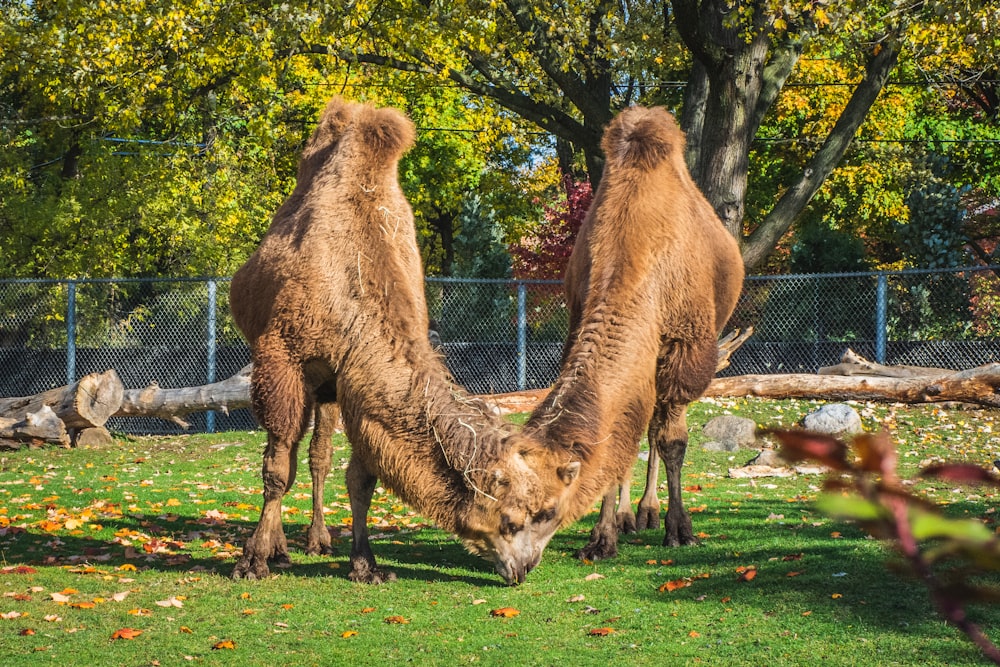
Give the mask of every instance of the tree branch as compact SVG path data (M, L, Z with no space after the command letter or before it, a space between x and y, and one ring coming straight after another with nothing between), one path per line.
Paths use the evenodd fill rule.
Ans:
M889 74L895 66L899 53L899 45L893 40L887 40L868 62L864 76L823 145L808 162L799 179L782 197L760 225L746 240L743 250L744 263L749 268L755 267L767 258L780 238L789 228L842 158L857 130L864 121L871 107L884 86Z

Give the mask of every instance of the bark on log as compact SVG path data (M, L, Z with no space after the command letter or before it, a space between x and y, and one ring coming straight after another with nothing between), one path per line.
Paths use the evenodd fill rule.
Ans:
M104 425L109 417L118 411L121 406L124 390L121 380L116 371L112 369L101 373L92 373L71 384L28 397L0 398L0 416L21 420L28 413L36 413L44 406L50 407L57 417L61 419L67 429L81 429Z
M776 399L787 399L791 398L836 400L881 401L909 403L960 402L995 408L1000 407L1000 364L995 363L939 377L911 377L847 376L797 374L775 375L748 375L714 379L704 395L710 397L753 396Z
M18 442L46 442L58 444L62 446L69 446L70 440L67 430L62 420L58 418L51 408L47 406L43 406L36 412L26 414L24 419L20 420L8 418L0 418L0 440L6 440Z
M188 428L190 424L181 418L189 413L213 410L228 414L229 410L250 406L250 377L251 365L247 365L236 374L222 381L202 386L179 388L161 388L155 382L142 389L133 389L125 390L122 403L114 416L143 417L155 417L175 422L184 428Z
M920 377L924 378L941 377L953 374L954 370L940 368L900 365L886 366L870 361L848 348L842 356L840 363L834 366L819 368L818 375L841 375L845 376L858 375L905 378L910 377Z

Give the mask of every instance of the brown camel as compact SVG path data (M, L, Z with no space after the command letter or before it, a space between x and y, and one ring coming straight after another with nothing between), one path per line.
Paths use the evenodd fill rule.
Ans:
M643 429L647 427L652 462L657 453L666 465L668 488L665 546L697 543L682 503L680 478L687 442L685 408L706 389L716 370L718 334L735 306L744 277L739 249L691 178L684 162L684 136L665 109L635 107L622 111L607 128L601 142L606 157L603 178L580 231L567 269L566 284L571 326L560 373L550 393L529 418L525 433L563 448L565 459L582 460L582 470L562 507L564 525L587 512L597 496L604 496L600 517L580 556L592 560L617 554L615 499L618 484L628 480ZM640 505L640 516L659 515L654 481Z
M301 158L296 189L278 210L258 250L234 276L231 289L232 316L250 343L253 361L251 392L253 410L269 436L263 463L264 503L259 521L232 576L256 579L269 575L268 560L290 562L280 516L281 499L294 482L298 444L314 414L315 426L310 446L314 507L308 547L315 552L330 546L322 518L322 486L330 464L330 438L339 405L352 451L346 478L353 519L350 579L375 584L393 577L377 567L368 541L367 514L377 479L440 526L457 534L470 550L492 560L507 583L519 583L538 562L546 542L558 526L556 503L579 472L580 463L567 460L558 468L549 449L509 427L487 407L457 387L429 341L423 276L411 210L397 182L398 160L414 141L414 125L399 112L334 99L328 104Z

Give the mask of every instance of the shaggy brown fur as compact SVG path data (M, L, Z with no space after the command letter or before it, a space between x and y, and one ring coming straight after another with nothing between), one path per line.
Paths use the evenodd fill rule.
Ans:
M591 559L613 556L618 550L613 500L619 483L627 479L638 452L638 442L646 425L651 449L663 458L667 471L669 500L664 545L690 544L696 541L681 500L680 474L687 443L685 407L705 390L716 370L718 333L735 307L744 274L738 248L692 180L683 160L684 138L669 112L661 108L634 107L621 112L606 129L602 142L606 160L603 177L574 248L566 278L571 327L560 375L546 399L534 412L524 432L564 450L564 458L582 460L583 467L570 495L562 505L563 523L571 522L587 511L598 496L606 495L601 515L581 556Z
M268 575L267 560L289 561L280 518L281 499L294 482L297 445L315 412L316 425L310 447L310 466L313 470L314 515L309 547L317 550L330 544L321 520L323 479L329 467L330 441L338 402L352 451L346 478L353 516L352 580L378 583L392 576L377 569L368 541L366 516L378 478L401 498L465 541L468 548L492 560L507 583L518 583L538 561L548 536L557 528L554 505L580 466L570 463L557 470L547 450L504 424L493 412L454 385L439 355L430 346L421 266L411 210L397 183L397 160L413 142L415 128L400 112L334 100L327 105L301 159L296 189L275 215L261 246L234 277L231 290L232 315L250 343L253 357L252 408L269 437L263 464L264 502L260 520L232 576L256 579ZM533 470L549 471L543 480Z

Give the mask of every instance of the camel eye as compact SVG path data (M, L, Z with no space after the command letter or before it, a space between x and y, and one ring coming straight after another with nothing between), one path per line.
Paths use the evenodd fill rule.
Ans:
M501 518L500 532L502 535L509 536L515 534L523 529L523 524L520 524L514 521L507 515L502 515Z
M533 518L536 523L545 523L554 519L556 514L554 508L548 508L541 511Z

